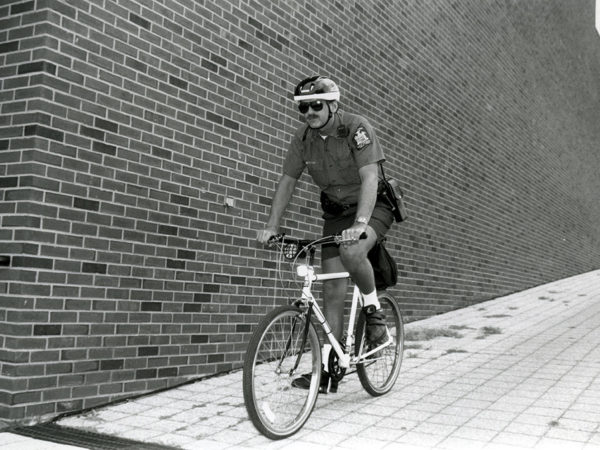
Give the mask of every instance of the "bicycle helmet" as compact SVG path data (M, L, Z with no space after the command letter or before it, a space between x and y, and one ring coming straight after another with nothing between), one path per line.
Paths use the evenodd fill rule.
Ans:
M302 80L296 87L294 93L294 100L298 102L303 101L321 100L326 101L339 101L340 97L340 92L338 87L334 81L326 77L320 76L314 76Z

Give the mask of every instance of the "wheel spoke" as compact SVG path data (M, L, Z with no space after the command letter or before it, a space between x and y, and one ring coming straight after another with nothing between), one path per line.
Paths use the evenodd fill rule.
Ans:
M398 376L402 359L403 345L403 328L402 317L398 307L394 299L387 294L380 295L380 302L385 314L388 331L392 339L392 343L370 356L363 362L357 363L357 371L362 385L370 394L375 396L384 394L392 388ZM364 333L366 326L364 316L361 316L357 326L357 347L356 352L360 355L368 352L364 344Z
M320 365L320 352L318 338L313 326L309 326L309 333L303 349L302 345L306 322L299 310L294 307L283 307L269 315L259 326L250 343L244 369L244 394L249 415L259 430L269 437L276 439L288 436L297 431L308 418L318 395L318 391L315 380L309 390L300 389L292 386L293 379L304 373L316 373L315 365ZM297 362L299 353L301 357L297 369L292 371Z

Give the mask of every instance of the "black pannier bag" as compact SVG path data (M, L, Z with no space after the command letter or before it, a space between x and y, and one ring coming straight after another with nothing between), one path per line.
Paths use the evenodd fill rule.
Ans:
M387 250L384 243L386 238L384 238L377 242L368 254L368 258L372 265L375 277L376 290L384 290L397 284L398 276L398 271L396 262Z

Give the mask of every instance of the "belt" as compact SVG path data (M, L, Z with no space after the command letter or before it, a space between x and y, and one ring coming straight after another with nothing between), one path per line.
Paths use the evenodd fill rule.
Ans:
M357 205L355 202L354 204L340 203L330 199L325 192L321 192L321 205L324 212L331 214L337 215Z

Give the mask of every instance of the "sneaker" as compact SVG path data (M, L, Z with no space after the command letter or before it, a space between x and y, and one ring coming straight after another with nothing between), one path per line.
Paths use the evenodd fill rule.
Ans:
M370 348L374 348L382 344L387 341L388 332L385 320L385 313L380 309L376 309L375 305L370 305L362 308L366 318L366 337L367 343Z
M338 386L338 381L330 377L328 372L322 370L321 375L321 380L319 390L320 393L329 393L327 392L336 393ZM311 372L300 376L292 381L291 385L296 388L309 390L312 376Z

